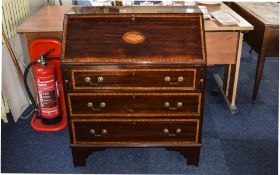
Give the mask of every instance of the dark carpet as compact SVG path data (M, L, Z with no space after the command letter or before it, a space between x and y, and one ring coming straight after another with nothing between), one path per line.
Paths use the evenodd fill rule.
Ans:
M30 119L20 119L17 123L13 123L11 119L7 125L2 123L1 144L1 172L6 173L103 173L107 174L112 173L149 174L153 173L162 174L187 174L210 175L272 175L277 174L278 158L278 106L279 62L278 58L267 58L262 79L256 104L251 103L257 57L256 53L249 54L249 46L245 43L243 49L240 74L238 86L237 105L240 111L238 115L232 115L228 109L221 94L217 96L210 96L211 89L216 85L211 75L213 73L223 73L223 67L208 68L206 95L202 139L202 146L199 166L187 166L183 157L178 152L168 151L162 148L128 148L108 149L102 152L97 152L91 155L87 160L87 167L82 167L74 168L72 162L72 157L69 146L69 138L68 129L55 133L40 133L33 131L30 127Z

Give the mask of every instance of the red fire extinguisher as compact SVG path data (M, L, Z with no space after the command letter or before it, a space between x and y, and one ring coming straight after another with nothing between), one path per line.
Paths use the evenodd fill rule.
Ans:
M52 49L43 54L38 60L33 61L29 64L25 70L24 75L24 82L26 90L31 102L35 112L36 119L41 119L42 123L46 125L54 125L58 123L62 120L62 117L60 109L59 98L59 90L58 92L56 73L55 66L51 64L48 64L47 60L54 60L60 58L47 58L47 55L54 51L54 49ZM28 86L27 81L27 76L29 71L32 66L32 71L34 76L36 89L37 103L36 103Z

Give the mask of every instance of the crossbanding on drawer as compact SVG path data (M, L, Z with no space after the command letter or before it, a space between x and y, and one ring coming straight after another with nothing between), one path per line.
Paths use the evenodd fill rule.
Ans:
M131 116L200 116L201 112L201 103L202 93L103 93L68 93L68 99L70 115L74 117L77 116L124 116L122 117Z
M88 69L74 69L70 71L72 72L71 77L72 85L73 89L85 89L89 90L96 89L119 89L123 88L130 89L139 89L148 90L155 89L159 90L168 88L169 89L179 89L189 90L200 89L202 85L202 78L200 74L200 70L198 68L176 69L177 68L169 69L109 69L95 70L90 68Z
M200 119L188 119L166 120L160 119L162 120L111 120L81 119L72 119L73 143L107 143L114 143L133 142L134 144L139 143L143 143L147 142L152 143L189 143L198 144L199 140L199 131Z

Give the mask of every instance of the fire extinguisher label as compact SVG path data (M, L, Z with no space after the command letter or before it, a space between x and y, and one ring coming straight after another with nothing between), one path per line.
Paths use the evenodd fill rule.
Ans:
M41 115L47 118L59 115L59 107L57 101L57 83L55 80L54 76L51 76L47 77L41 77L37 79L37 83L39 98L40 107Z
M56 92L54 89L53 91L49 91L43 92L40 93L40 98L41 96L40 100L42 103L41 107L50 108L56 106Z

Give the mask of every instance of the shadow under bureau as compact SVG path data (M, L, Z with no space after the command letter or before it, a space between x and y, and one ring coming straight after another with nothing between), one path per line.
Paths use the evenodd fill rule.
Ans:
M204 94L206 70L206 58L203 16L199 9L195 7L75 7L65 15L61 64L64 87L66 106L68 117L72 154L75 167L85 165L86 159L92 152L115 147L164 147L170 150L177 150L186 158L188 164L198 165L201 145L201 138L203 115Z

